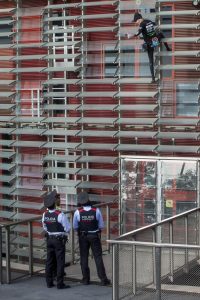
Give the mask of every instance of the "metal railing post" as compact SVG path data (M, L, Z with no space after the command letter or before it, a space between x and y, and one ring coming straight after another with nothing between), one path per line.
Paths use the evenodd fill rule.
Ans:
M155 247L155 251L156 267L156 300L161 300L161 248L159 247Z
M11 280L10 262L10 226L5 226L6 240L6 283L9 284Z
M33 231L32 225L32 221L28 222L28 238L29 254L29 275L32 276L33 274L33 239L32 235Z
M71 253L71 263L74 264L75 258L75 231L73 229L73 214L71 211L70 216L71 232L71 242L70 240L71 247L71 251L70 249Z
M185 231L185 244L188 244L188 216L185 216L184 219L185 229L184 227ZM184 270L187 274L189 270L188 261L188 250L186 247L185 252L185 266Z
M132 292L134 296L136 293L136 247L134 244L132 247Z
M112 290L112 300L118 300L119 298L119 245L117 244L112 244L112 263L112 283L113 281Z
M198 238L198 244L196 245L200 245L200 212L198 209L197 213L198 217L198 230L197 228L198 232L197 231ZM200 258L200 251L198 251L198 258Z
M170 261L169 259L170 267L170 274L169 278L172 283L174 279L173 280L174 274L174 252L172 248L170 248ZM173 244L173 221L172 221L170 222L169 223L169 243Z
M109 205L106 205L106 217L107 221L106 219L107 224L106 235L107 238L105 239L109 240L110 238L110 209ZM107 243L107 250L109 254L110 252L110 245L111 244Z
M3 255L2 251L3 253L2 248L2 228L0 225L0 283L3 284L3 267L2 262L3 264L2 253Z
M155 263L156 265L155 252L155 248L153 247L152 251L153 267L153 281L155 285L156 271L156 267ZM152 241L155 243L157 240L157 232L156 234L157 227L156 227L152 229Z

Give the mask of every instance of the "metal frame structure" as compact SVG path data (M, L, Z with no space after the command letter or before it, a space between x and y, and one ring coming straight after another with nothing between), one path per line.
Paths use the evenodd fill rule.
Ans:
M0 70L0 150L1 173L0 180L1 186L0 217L7 220L17 220L39 214L43 204L42 198L47 190L55 188L62 194L62 206L68 208L76 204L76 193L84 188L89 191L91 200L105 202L113 200L116 204L112 210L114 217L120 214L118 204L120 186L119 175L119 159L120 155L175 156L198 157L200 148L199 143L199 108L198 104L199 94L199 8L193 6L191 0L184 1L184 7L180 1L172 0L175 10L166 12L163 8L169 1L130 1L120 0L84 1L72 1L36 0L30 3L24 0L8 1L1 0L0 5L0 37L2 41L0 48L0 60L2 66ZM156 85L150 85L146 55L141 50L142 41L133 38L127 39L126 33L134 33L136 29L132 22L134 11L140 11L146 17L159 20L159 27L164 30L170 28L174 30L174 35L164 40L172 44L173 51L169 53L160 48L156 54L159 59L157 70L159 80ZM175 113L178 96L174 87L176 82L191 82L193 102L197 102L195 115L179 115ZM34 100L30 94L34 89L38 90L39 99L37 115L32 114ZM169 25L160 22L163 16L174 17L175 23ZM126 70L131 70L130 64L141 68L136 73L126 74ZM172 65L162 63L162 57L172 57L174 62ZM113 64L117 70L108 77L105 72L107 67L108 74ZM119 217L113 224L113 232L117 233ZM165 71L175 74L170 80L165 77ZM64 40L66 34L72 34L75 40ZM182 105L189 106L191 99L187 99ZM106 54L106 46L112 50ZM188 93L183 87L180 93ZM126 48L131 49L130 53L126 54ZM59 41L53 38L60 35ZM152 4L154 11L149 11ZM68 63L71 59L74 65Z

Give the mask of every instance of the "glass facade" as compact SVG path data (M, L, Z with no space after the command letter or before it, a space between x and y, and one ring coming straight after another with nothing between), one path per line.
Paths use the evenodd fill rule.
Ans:
M198 206L199 204L199 162L196 160L179 160L175 158L168 159L162 158L158 159L150 158L149 159L132 157L126 157L121 159L121 202L122 232L130 231L141 227L173 216Z

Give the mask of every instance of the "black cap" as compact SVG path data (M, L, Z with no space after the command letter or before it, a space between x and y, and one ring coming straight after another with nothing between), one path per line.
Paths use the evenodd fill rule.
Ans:
M89 196L87 192L81 192L78 194L77 201L79 205L83 205L89 202Z
M52 190L54 191L50 192L45 196L44 201L44 206L47 208L51 207L55 204L57 192L56 190Z
M142 15L141 14L136 12L134 16L133 22L137 22L137 20L142 19Z

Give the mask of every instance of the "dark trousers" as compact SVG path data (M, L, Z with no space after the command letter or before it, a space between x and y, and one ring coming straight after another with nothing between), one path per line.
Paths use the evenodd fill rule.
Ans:
M154 48L148 45L147 46L147 52L149 60L149 64L152 80L156 79L155 78L154 71Z
M98 276L101 280L105 280L107 278L103 261L102 254L102 250L101 241L98 235L96 234L80 234L79 237L80 257L80 261L83 278L84 281L89 281L90 279L90 271L88 263L89 252L90 246L91 248L95 262Z
M57 286L62 286L64 278L65 257L65 241L63 240L59 240L55 238L47 238L47 251L46 270L46 281L47 285L51 285L53 283L53 279L55 275L55 267L56 269L55 263L55 259L56 257L57 273Z
M159 32L157 36L159 41L160 43L164 37L165 38L164 34L161 32ZM168 44L167 42L163 42L164 45L167 51L171 51L171 49Z

